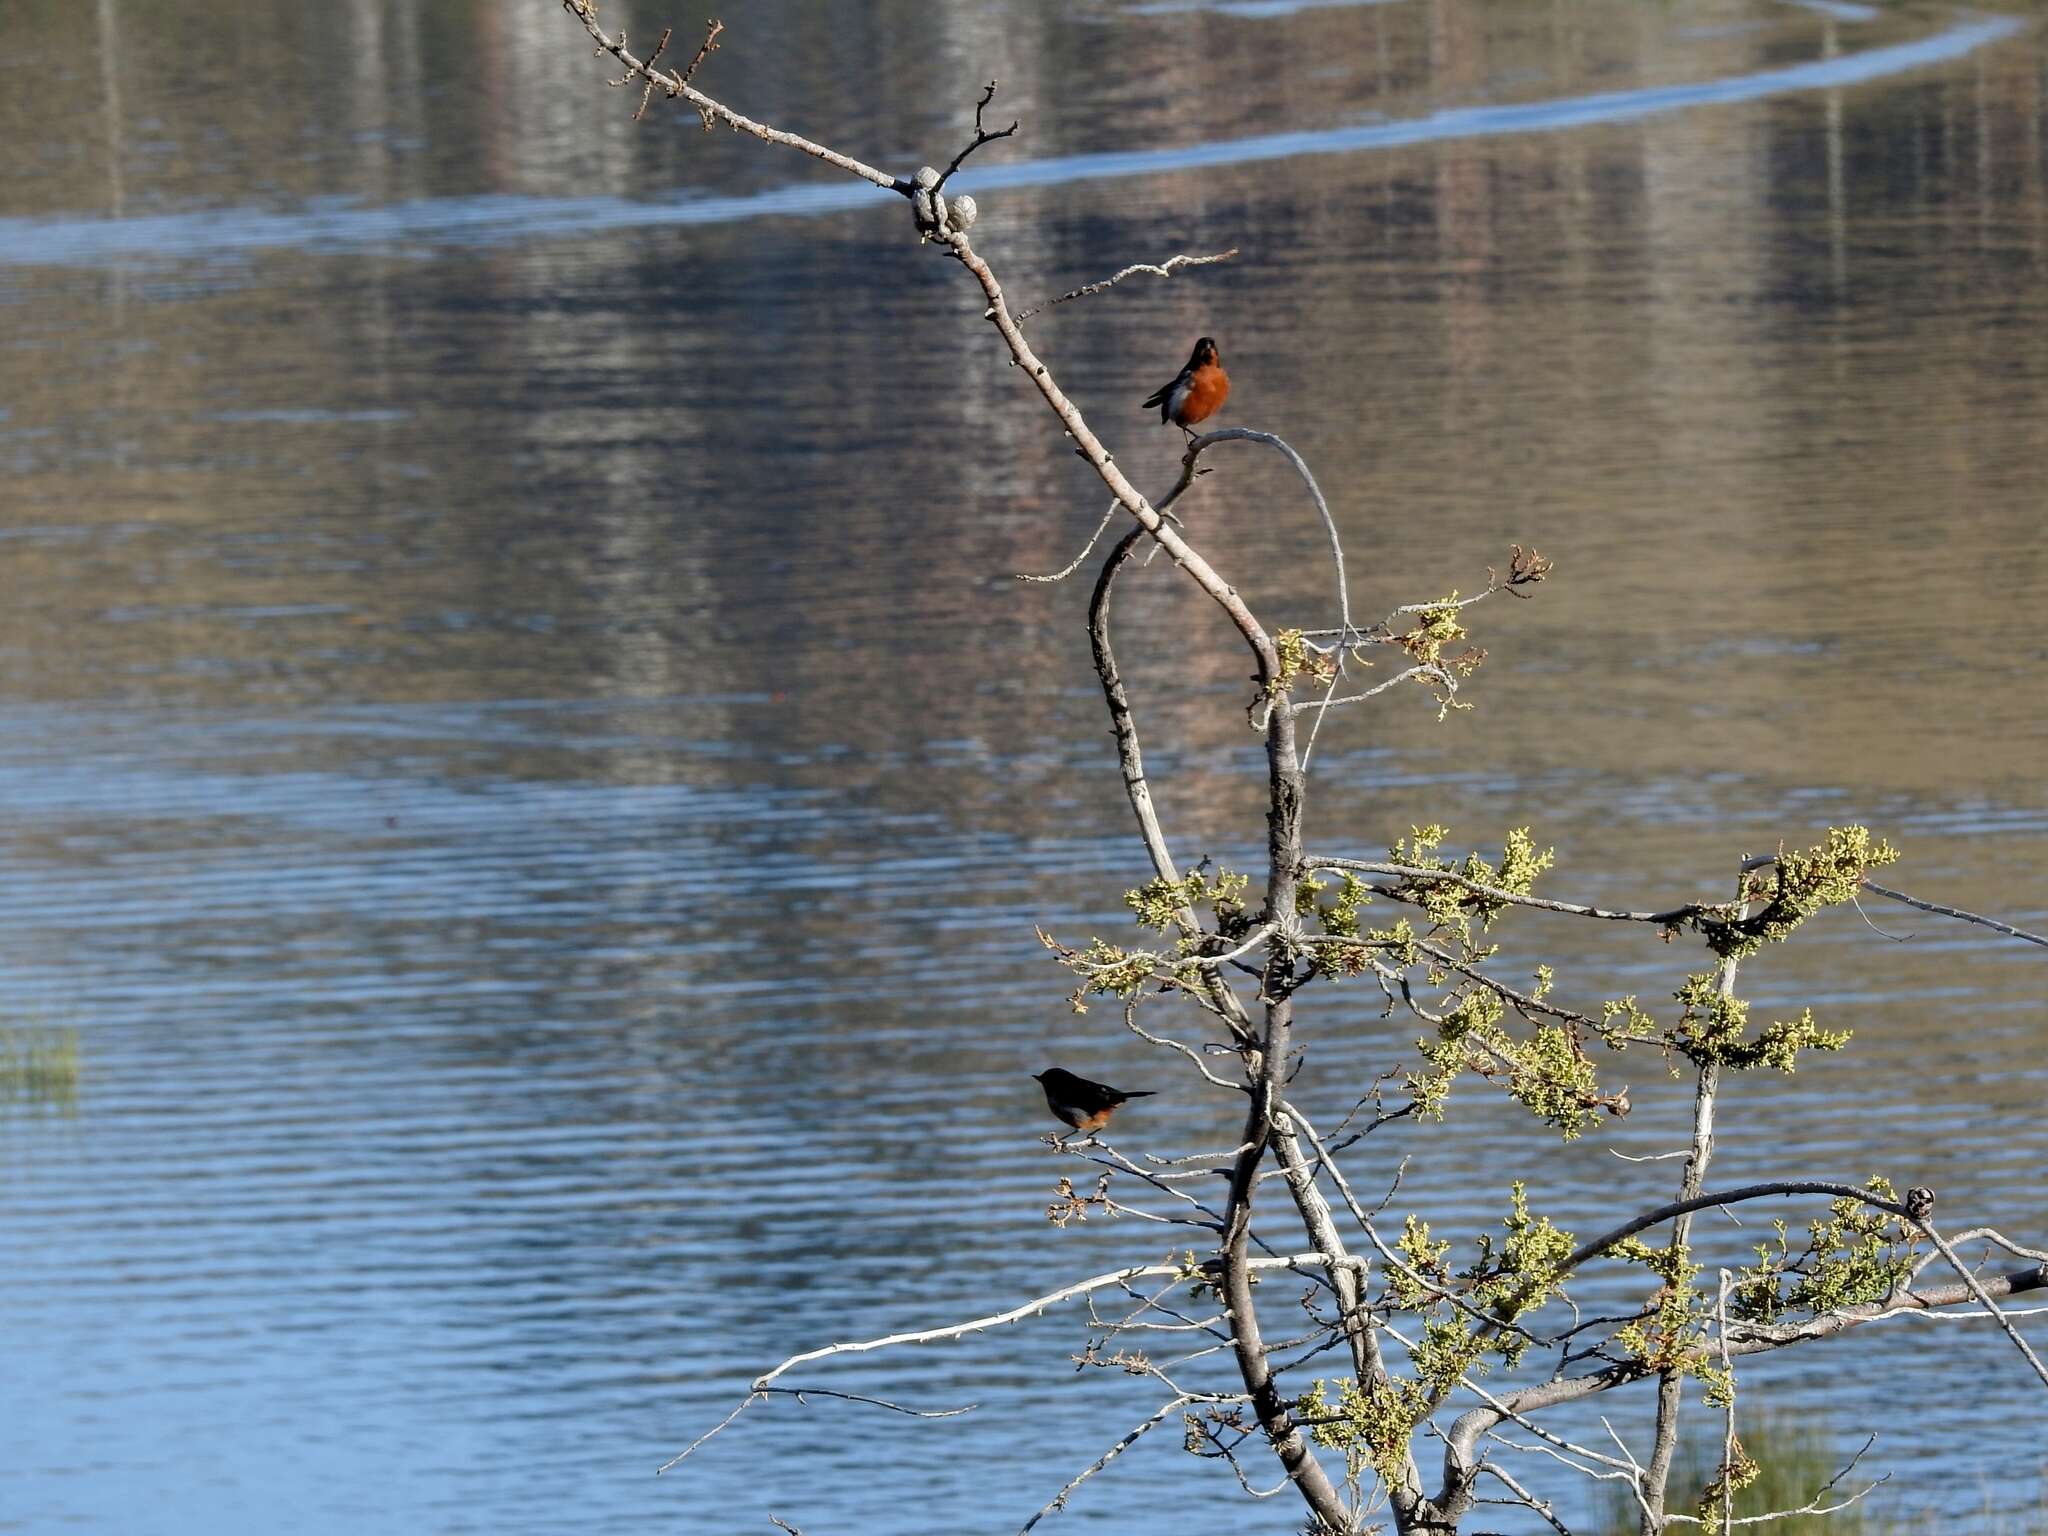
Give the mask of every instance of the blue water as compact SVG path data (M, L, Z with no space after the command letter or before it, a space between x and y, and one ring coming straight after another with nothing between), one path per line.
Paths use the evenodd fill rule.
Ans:
M634 1530L1011 1531L1162 1400L1155 1383L1072 1367L1090 1332L1078 1307L965 1341L818 1364L799 1382L972 1415L925 1422L835 1398L761 1403L671 1474L654 1472L793 1352L977 1314L1197 1238L1135 1219L1049 1227L1060 1160L1031 1074L1052 1063L1157 1092L1119 1123L1125 1148L1170 1157L1230 1143L1239 1107L1068 994L1035 934L1129 936L1122 892L1144 878L1080 627L1083 590L1017 583L1072 557L1102 500L979 321L979 300L872 189L809 181L763 147L631 111L559 9L456 0L249 5L225 35L208 6L30 1L0 10L0 458L8 591L0 616L0 1030L76 1047L75 1083L0 1086L0 1305L11 1323L0 1407L0 1530L141 1533ZM1310 845L1369 854L1435 820L1462 850L1526 824L1560 853L1553 893L1618 906L1720 893L1740 857L1862 820L1906 850L1888 884L2048 929L2048 568L2038 541L2048 366L2041 34L2030 15L1765 3L1130 7L943 4L849 13L792 3L750 7L706 70L735 100L902 168L952 151L987 78L1026 129L977 158L984 249L1021 305L1174 251L1240 248L1237 260L1045 311L1033 336L1141 485L1170 484L1179 447L1137 404L1201 333L1219 336L1236 384L1223 422L1283 432L1329 491L1360 616L1482 585L1518 541L1559 562L1535 598L1470 610L1487 660L1448 719L1419 695L1333 721L1315 749ZM1878 901L1825 918L1744 973L1757 1011L1855 1029L1853 1049L1730 1093L1714 1179L1888 1176L1938 1188L1944 1217L2042 1241L2043 952ZM1752 1400L1876 1447L1886 1515L2035 1509L2038 1393L2009 1344L1976 1324L1901 1324L1745 1369ZM1633 1114L1560 1149L1468 1082L1447 1125L1377 1131L1352 1168L1463 1244L1497 1222L1509 1182L1581 1234L1666 1193L1685 1128L1689 1102L1660 1059L1627 1057ZM1175 852L1246 868L1263 844L1245 662L1162 561L1124 578L1116 632ZM1245 448L1182 502L1191 534L1274 623L1329 622L1326 533L1281 465ZM1081 1488L1039 1531L1285 1531L1301 1516L1183 1453L1170 1421ZM1561 996L1666 1004L1695 951L1531 916L1502 928L1504 975L1554 962ZM1411 1053L1416 1027L1350 988L1304 994L1299 1102L1328 1124ZM1701 1221L1708 1262L1738 1263L1763 1228ZM1593 1498L1551 1463L1517 1468L1577 1519ZM1640 1448L1645 1393L1596 1405ZM1630 1294L1603 1270L1585 1304Z

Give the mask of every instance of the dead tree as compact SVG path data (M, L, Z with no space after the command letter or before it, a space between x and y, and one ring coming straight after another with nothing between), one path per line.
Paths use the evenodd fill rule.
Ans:
M1852 1180L1780 1180L1715 1191L1708 1178L1720 1095L1743 1076L1848 1043L1811 1016L1757 1023L1735 989L1741 962L1822 910L1872 893L2048 946L2043 936L1909 898L1868 878L1898 855L1861 827L1834 828L1821 844L1742 861L1732 892L1658 910L1611 910L1533 894L1552 854L1511 830L1498 858L1445 856L1443 828L1423 828L1379 859L1319 850L1305 840L1307 769L1317 734L1334 715L1385 695L1419 694L1446 714L1485 653L1465 644L1467 609L1502 592L1526 598L1550 563L1520 547L1478 594L1410 604L1369 625L1353 621L1336 523L1307 465L1276 436L1234 428L1193 436L1173 487L1151 500L1128 479L1030 343L992 267L970 241L979 208L947 185L971 154L1017 130L985 126L996 84L980 93L972 136L947 165L901 177L733 110L694 83L724 29L714 21L687 67L662 66L669 33L644 60L600 24L594 0L561 0L646 108L657 92L719 125L812 157L905 198L916 242L958 263L978 286L1009 357L1113 499L1096 539L1120 516L1133 524L1103 559L1086 616L1095 662L1151 878L1127 897L1146 942L1040 937L1076 978L1074 1007L1109 998L1131 1031L1246 1103L1236 1146L1178 1164L1134 1159L1095 1139L1060 1149L1101 1169L1088 1189L1061 1178L1051 1220L1138 1211L1120 1193L1134 1184L1202 1244L1176 1263L1124 1266L972 1320L806 1351L763 1373L733 1412L675 1457L671 1467L768 1395L831 1395L918 1413L864 1394L793 1384L791 1372L826 1359L980 1332L1086 1298L1094 1324L1084 1362L1156 1378L1163 1400L1025 1522L1027 1531L1150 1430L1178 1416L1189 1451L1226 1462L1255 1494L1243 1452L1262 1443L1278 1461L1316 1532L1458 1532L1481 1505L1516 1504L1563 1532L1560 1515L1511 1470L1510 1454L1546 1458L1629 1490L1646 1536L1687 1524L1723 1529L1756 1465L1735 1436L1736 1360L1906 1315L1988 1318L2046 1386L2048 1371L2000 1303L2048 1287L2047 1255L1982 1226L1946 1236L1934 1226L1934 1192ZM1399 1185L1368 1204L1338 1156L1390 1123L1442 1121L1454 1083L1473 1077L1505 1093L1565 1141L1629 1110L1629 1092L1605 1074L1631 1048L1690 1079L1694 1125L1674 1198L1584 1242L1534 1213L1517 1183L1498 1236L1461 1264L1415 1211L1391 1217ZM1142 549L1165 558L1216 605L1253 663L1246 720L1263 739L1267 790L1265 865L1258 878L1176 860L1146 778L1137 718L1112 645L1112 598L1119 575ZM1329 534L1335 583L1329 628L1269 630L1170 513L1218 448L1237 442L1283 454ZM1493 925L1516 909L1621 924L1706 952L1659 1010L1628 997L1567 1006L1547 966L1521 985L1490 969ZM1319 1128L1289 1100L1299 1035L1296 1000L1345 983L1377 988L1386 1016L1419 1033L1413 1067L1377 1081L1342 1122ZM1821 1204L1800 1241L1780 1221L1754 1261L1705 1274L1690 1233L1697 1212L1788 1199ZM1569 1442L1542 1423L1544 1411L1636 1383L1655 1388L1647 1454ZM1698 1509L1666 1508L1685 1378L1719 1411L1720 1471ZM1622 1312L1586 1318L1569 1299L1571 1282L1596 1261L1639 1272L1641 1300ZM1308 1317L1276 1340L1254 1286L1272 1271L1313 1278ZM1270 1251L1253 1237L1253 1206L1274 1179L1299 1222L1298 1251ZM1164 278L1226 254L1136 264L1051 302L1082 298L1142 272ZM1227 1352L1237 1380L1222 1389L1183 1382L1184 1364ZM1825 1512L1861 1497L1837 1476L1801 1512ZM1204 1025L1193 1044L1156 1019L1173 1007ZM1140 1347L1153 1336L1190 1342L1171 1360ZM1480 1380L1488 1368L1526 1379L1494 1390ZM1109 1319L1093 1310L1104 1294L1129 1302ZM1389 676L1364 680L1376 658L1396 659Z

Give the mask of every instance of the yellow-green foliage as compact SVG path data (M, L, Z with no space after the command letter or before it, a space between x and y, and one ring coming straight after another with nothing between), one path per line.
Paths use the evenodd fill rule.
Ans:
M1310 878L1301 882L1297 890L1297 914L1314 918L1324 935L1356 942L1316 945L1307 956L1313 972L1333 980L1358 975L1370 968L1374 951L1382 952L1388 965L1403 969L1416 963L1415 932L1405 917L1385 929L1363 929L1359 911L1371 902L1372 888L1353 874L1344 874L1334 899L1326 904L1318 899L1329 887L1329 882Z
M1800 923L1817 911L1854 900L1868 871L1896 862L1899 852L1860 825L1828 829L1826 841L1801 852L1789 852L1781 848L1774 864L1752 871L1744 880L1743 895L1753 908L1748 917L1726 920L1702 917L1694 920L1711 948L1721 956L1739 958L1753 954L1767 943L1782 942Z
M1688 1246L1678 1243L1655 1248L1634 1237L1615 1244L1608 1253L1625 1261L1640 1264L1663 1281L1647 1316L1623 1325L1614 1336L1615 1345L1655 1371L1673 1371L1709 1380L1710 1391L1721 1378L1701 1343L1709 1312L1694 1283L1699 1268L1690 1261Z
M1453 1081L1469 1065L1489 1073L1496 1071L1502 1047L1513 1048L1499 1025L1505 1010L1496 992L1475 986L1462 993L1442 1014L1436 1037L1419 1039L1416 1044L1426 1066L1422 1072L1408 1074L1405 1085L1417 1105L1417 1112L1440 1120Z
M1569 1142L1598 1123L1599 1107L1616 1101L1602 1093L1595 1065L1563 1026L1539 1025L1527 1039L1517 1041L1505 1029L1506 1008L1497 992L1476 983L1459 992L1441 1015L1436 1036L1417 1039L1424 1068L1406 1074L1405 1085L1419 1114L1441 1119L1450 1090L1459 1073L1468 1070L1504 1083L1510 1095Z
M1446 1261L1452 1245L1449 1241L1432 1241L1429 1225L1410 1212L1405 1221L1403 1233L1395 1245L1408 1265L1408 1271L1394 1269L1389 1277L1390 1294L1399 1306L1412 1309L1425 1305L1439 1290L1448 1286L1450 1276Z
M1790 1251L1786 1223L1775 1221L1773 1240L1757 1245L1758 1263L1743 1269L1732 1296L1733 1307L1742 1317L1769 1322L1790 1311L1815 1315L1888 1297L1908 1278L1914 1261L1914 1230L1903 1218L1847 1197L1831 1202L1829 1218L1809 1222L1807 1247L1796 1256ZM1891 1182L1875 1176L1865 1185L1878 1199L1898 1200Z
M1251 928L1245 897L1250 877L1220 868L1213 877L1198 868L1176 882L1157 877L1140 887L1125 893L1124 899L1142 925L1163 932L1175 926L1182 909L1197 909L1207 904L1217 921L1217 931L1225 937L1239 936Z
M1596 1069L1563 1028L1547 1024L1538 1028L1530 1040L1521 1046L1510 1080L1510 1093L1535 1115L1557 1128L1567 1142L1598 1123L1595 1106L1601 1097Z
M1654 1038L1659 1030L1655 1017L1640 1007L1632 995L1621 999L1605 1001L1601 1005L1600 1027L1605 1041L1616 1050L1626 1049L1627 1037Z
M1297 678L1306 675L1324 683L1336 675L1337 663L1334 654L1318 652L1310 648L1300 629L1282 629L1274 635L1274 644L1279 670L1268 682L1266 691L1269 697L1277 698L1289 690Z
M1529 895L1535 881L1554 862L1554 849L1537 850L1526 827L1509 831L1498 867L1474 851L1456 865L1436 852L1447 835L1445 827L1434 825L1411 829L1411 838L1398 841L1390 852L1395 863L1462 876L1462 880L1514 895ZM1433 880L1419 874L1403 877L1396 890L1400 898L1421 907L1429 917L1431 930L1455 937L1470 957L1491 952L1475 949L1474 920L1483 932L1511 904L1499 897L1483 894L1456 880Z
M1374 1384L1363 1389L1354 1378L1343 1378L1334 1383L1339 1393L1336 1403L1329 1402L1326 1390L1334 1384L1319 1378L1296 1401L1293 1408L1319 1446L1357 1456L1372 1466L1386 1484L1397 1484L1404 1469L1410 1435L1418 1421L1419 1393L1414 1383L1396 1379L1388 1385Z
M1475 1323L1472 1309L1488 1310L1506 1324L1549 1298L1562 1279L1562 1265L1574 1249L1573 1237L1529 1211L1524 1185L1513 1185L1503 1241L1481 1236L1476 1263L1454 1278L1447 1263L1452 1243L1432 1237L1429 1226L1411 1213L1395 1246L1404 1264L1388 1268L1387 1302L1420 1318L1422 1326L1410 1353L1414 1375L1363 1389L1356 1380L1317 1381L1295 1406L1319 1444L1371 1465L1386 1480L1399 1475L1413 1432L1464 1378L1484 1376L1494 1355L1512 1364L1520 1360L1530 1341L1516 1331L1483 1329ZM1465 1296L1469 1308L1455 1308L1447 1298L1454 1292Z
M1707 1532L1719 1532L1722 1528L1722 1508L1724 1492L1737 1493L1755 1483L1762 1474L1762 1469L1741 1444L1740 1439L1732 1441L1730 1454L1719 1466L1703 1492L1697 1506L1698 1516Z
M1394 1377L1362 1388L1355 1378L1343 1378L1334 1383L1319 1378L1296 1401L1294 1408L1320 1446L1354 1456L1372 1466L1385 1483L1394 1484L1403 1472L1411 1434L1463 1375L1483 1373L1483 1345L1460 1315L1428 1320L1411 1356L1418 1374L1415 1380ZM1338 1399L1333 1405L1326 1394L1335 1384Z
M1069 999L1074 1012L1086 1013L1086 999L1089 995L1112 995L1127 999L1136 997L1163 963L1162 957L1143 951L1129 951L1098 938L1091 940L1087 948L1062 962L1085 978Z
M1336 897L1330 903L1321 903L1318 899L1329 887L1329 882L1313 878L1301 880L1297 888L1297 913L1304 917L1313 916L1326 935L1345 937L1359 937L1359 910L1371 903L1371 888L1354 874L1346 873L1342 878Z
M1468 636L1461 622L1458 594L1454 591L1440 603L1421 609L1413 629L1392 637L1418 664L1431 669L1421 679L1439 698L1439 720L1445 718L1450 710L1471 707L1457 702L1451 676L1470 676L1487 657L1483 648L1471 647L1448 655L1445 649Z
M1543 1303L1564 1280L1562 1266L1576 1248L1572 1234L1555 1227L1547 1217L1532 1217L1528 1206L1525 1185L1519 1181L1511 1186L1511 1209L1504 1223L1508 1235L1497 1251L1489 1234L1481 1234L1479 1262L1468 1272L1474 1300L1486 1306L1503 1322L1511 1322ZM1517 1363L1530 1341L1520 1333L1505 1333L1496 1346L1510 1365Z
M1699 1063L1714 1062L1738 1071L1767 1066L1788 1074L1795 1071L1799 1052L1807 1049L1838 1051L1852 1038L1851 1031L1824 1031L1815 1024L1810 1010L1803 1010L1797 1020L1768 1023L1754 1038L1746 1039L1749 1005L1739 998L1721 996L1715 975L1696 972L1674 994L1684 1009L1678 1025L1670 1037L1674 1046Z
M1417 616L1416 624L1412 629L1398 637L1398 643L1418 662L1426 664L1440 662L1445 647L1467 637L1468 632L1461 624L1458 594L1454 589L1441 604L1423 609Z

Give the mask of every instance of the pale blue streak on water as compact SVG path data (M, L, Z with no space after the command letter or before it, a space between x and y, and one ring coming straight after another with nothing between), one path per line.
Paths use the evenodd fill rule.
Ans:
M464 247L587 236L628 229L717 224L764 217L812 217L874 207L880 188L839 180L782 187L742 196L643 201L618 198L539 198L500 194L373 207L323 206L289 213L247 208L102 220L0 218L0 263L18 265L160 262L282 248L330 252L413 245ZM2012 35L2024 24L2012 17L1963 21L1923 39L1734 77L1533 102L1450 109L1420 118L1316 131L1276 133L1160 149L1061 156L964 171L951 184L960 191L988 191L1137 177L1319 155L1348 154L1440 141L1558 131L1799 92L1842 88L1941 63Z

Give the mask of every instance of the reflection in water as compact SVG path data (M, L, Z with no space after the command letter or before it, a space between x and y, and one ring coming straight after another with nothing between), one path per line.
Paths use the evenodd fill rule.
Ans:
M1802 1417L1767 1412L1747 1417L1738 1427L1738 1442L1757 1464L1757 1477L1734 1495L1733 1518L1742 1520L1819 1506L1829 1513L1794 1515L1771 1522L1768 1528L1785 1536L1907 1536L1912 1531L1959 1522L1954 1498L1937 1514L1931 1506L1908 1521L1862 1501L1883 1473L1870 1470L1868 1458L1848 1470L1861 1437L1845 1437L1826 1413ZM1697 1511L1711 1486L1716 1489L1707 1507L1718 1511L1721 1441L1690 1444L1681 1451L1671 1472L1669 1508L1675 1511ZM2015 1536L2036 1536L2041 1524L2007 1506L1987 1499L1961 1516L1972 1530ZM1599 1536L1637 1536L1641 1512L1632 1497L1602 1485ZM1851 1455L1839 1448L1846 1438Z
M0 220L0 261L27 264L183 259L285 247L321 252L415 243L464 246L599 234L625 229L711 224L774 216L816 216L874 206L881 193L866 184L782 186L749 195L650 202L608 198L534 198L500 194L369 207L338 205L289 214L243 209L113 220L43 219ZM1549 132L1796 92L1837 89L1956 59L2021 29L2016 18L1992 17L1956 23L1928 37L1845 56L1836 51L1830 30L1824 57L1812 62L1715 79L1574 97L1440 111L1417 119L1220 140L1169 149L1078 154L964 171L956 182L963 192L1053 186L1482 137ZM1302 7L1296 2L1258 11L1277 15ZM1222 6L1222 13L1247 13L1248 7Z
M21 1104L48 1106L70 1111L76 1108L79 1076L79 1054L77 1030L0 1026L0 1105Z
M0 534L12 580L0 620L5 953L13 1018L75 1029L91 1075L73 1116L4 1114L12 1339L0 1524L182 1530L638 1526L696 1513L841 1531L955 1530L961 1506L1021 1519L1153 1402L1061 1376L1072 1319L875 1364L860 1389L979 1414L940 1426L778 1403L664 1481L646 1475L787 1350L972 1311L1159 1245L1112 1224L1048 1234L1036 1069L1150 1083L1146 1148L1170 1156L1227 1134L1236 1111L1069 1012L1030 931L1113 929L1140 874L1070 591L1010 580L1063 564L1100 514L1098 495L977 330L956 274L912 245L894 205L682 120L632 124L555 8L383 0L246 7L230 40L206 6L97 4L89 54L56 0L0 10L0 213ZM1472 584L1518 540L1559 560L1537 602L1473 614L1491 660L1450 722L1417 698L1323 733L1309 815L1320 849L1368 850L1435 819L1475 843L1527 822L1560 850L1559 893L1635 903L1722 889L1738 855L1863 819L1905 846L1898 885L2041 927L2048 909L2039 467L2048 451L2041 34L1931 6L1856 17L1770 3L1295 6L1276 16L973 4L843 7L761 5L708 67L732 98L896 165L957 143L967 101L927 99L929 80L1000 78L1027 130L984 174L982 241L1021 303L1177 250L1243 249L1236 263L1047 312L1037 336L1134 474L1161 483L1175 451L1134 403L1201 333L1220 337L1237 385L1223 421L1283 431L1332 490L1362 612ZM1888 1176L2019 1231L2038 1231L2040 961L1914 914L1890 944L1849 913L1755 968L1759 1007L1815 1006L1855 1047L1731 1106L1723 1171ZM1242 731L1243 672L1203 602L1158 566L1128 580L1118 624L1176 849L1244 862L1260 842L1256 741ZM2026 1387L1997 1343L1954 1328L1939 1359L1893 1336L1744 1374L1762 1398L1874 1427L1906 1512L2031 1451L2024 1414L1898 1424L1894 1404L1958 1370L2008 1408ZM1520 1175L1541 1207L1580 1227L1664 1182L1592 1143L1531 1163L1511 1120L1475 1103L1465 1122L1387 1149L1442 1232L1468 1236ZM1321 532L1278 467L1243 453L1188 498L1193 532L1277 623L1322 622L1330 588ZM1061 1520L1235 1531L1244 1512L1163 1442L1089 1484ZM1633 936L1521 925L1503 963L1552 957L1571 996L1667 995L1686 958ZM1320 1002L1303 1084L1312 1109L1340 1111L1408 1046L1365 998ZM1682 1134L1684 1105L1645 1065L1617 1150L1660 1152ZM686 209L815 216L674 227ZM1738 1257L1755 1232L1701 1231Z

